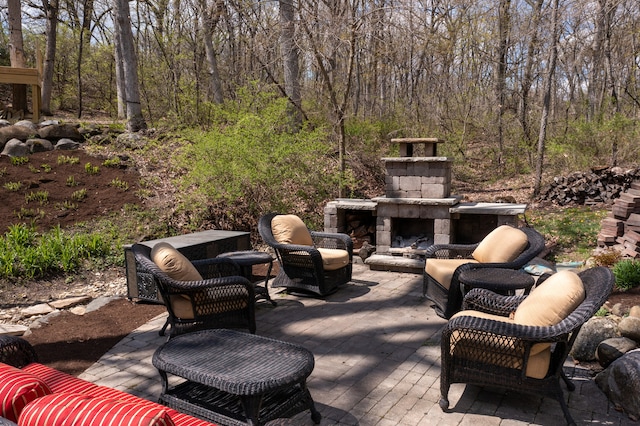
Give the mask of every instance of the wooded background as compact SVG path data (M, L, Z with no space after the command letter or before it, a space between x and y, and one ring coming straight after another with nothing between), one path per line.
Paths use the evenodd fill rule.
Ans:
M242 88L277 91L290 99L292 126L316 122L330 123L335 131L336 147L343 159L358 122L383 122L384 137L441 137L449 141L445 150L461 159L473 159L475 146L480 143L497 168L541 167L545 153L551 152L560 164L578 164L584 157L611 165L637 161L637 118L640 105L640 3L636 0L388 0L359 1L329 0L234 1L230 0L153 0L128 2L121 0L34 0L20 2L26 66L34 66L37 49L41 49L52 71L50 94L42 109L74 111L80 118L92 111L103 111L115 118L126 116L125 94L117 95L118 64L131 65L129 60L116 59L114 45L123 34L113 14L129 14L143 122L152 126L167 119L188 126L207 126L216 104L232 102ZM0 65L9 65L9 0L1 0Z

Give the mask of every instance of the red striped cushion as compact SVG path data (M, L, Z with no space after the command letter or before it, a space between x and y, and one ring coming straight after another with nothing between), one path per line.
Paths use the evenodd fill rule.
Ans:
M18 426L75 426L79 425L86 426L175 426L166 409L159 406L152 407L145 404L134 404L111 399L97 398L86 395L70 393L62 393L45 396L30 403L23 410L18 422Z
M30 402L37 398L50 394L51 392L48 386L36 376L9 365L0 363L0 416L10 420L16 422L23 408Z
M44 365L37 363L32 363L21 369L36 376L46 383L51 390L51 393L71 392L72 393L86 393L98 387L97 385Z

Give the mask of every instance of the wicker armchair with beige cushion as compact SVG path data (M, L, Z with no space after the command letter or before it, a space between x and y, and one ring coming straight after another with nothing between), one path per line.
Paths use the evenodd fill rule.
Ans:
M340 286L351 280L352 270L353 242L347 234L309 231L303 221L296 215L286 215L271 213L261 217L259 223L259 232L265 243L273 248L280 265L280 270L273 282L271 287L284 287L290 290L312 293L322 296L332 293Z
M568 271L558 272L533 289L530 295L502 296L485 289L475 288L464 297L464 310L454 315L443 330L441 345L442 357L440 407L446 411L449 407L448 395L451 383L463 383L500 388L558 399L568 424L575 424L568 410L560 382L561 378L571 392L575 387L564 373L563 365L581 327L604 303L612 290L614 279L612 272L606 267L594 267L578 274Z
M480 243L472 244L444 244L431 246L426 251L426 260L423 278L423 293L433 304L437 314L442 317L447 319L460 310L463 295L458 278L461 272L466 269L479 268L493 268L520 269L541 252L545 246L544 237L533 229L528 227L518 228L507 225L502 225L490 232Z
M133 244L132 249L137 262L137 279L157 287L168 311L168 319L160 334L164 334L167 325L171 325L171 336L201 329L218 328L234 328L245 329L252 333L256 330L255 318L254 287L247 279L241 276L240 267L231 260L216 258L190 261L170 244L161 241L152 248L142 244Z

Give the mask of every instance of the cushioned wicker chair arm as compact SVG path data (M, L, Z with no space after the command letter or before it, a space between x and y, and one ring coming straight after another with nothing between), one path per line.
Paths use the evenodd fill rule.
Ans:
M225 258L211 258L209 259L204 259L191 261L191 262L201 275L206 279L231 276L237 276L242 275L240 266L236 262L231 259Z
M249 291L253 292L254 288L248 279L240 276L221 277L219 278L207 279L199 281L177 281L165 276L163 279L164 283L169 287L179 291L183 290L188 291L196 291L208 288L221 288L228 287L245 288Z
M467 336L477 335L479 339L486 339L486 335L492 335L494 340L509 339L525 342L527 344L562 341L567 339L567 335L572 329L567 330L566 327L558 325L549 327L533 326L529 326L508 322L499 321L473 316L459 316L449 321L443 332L443 340L446 336L447 340L455 332L463 332Z
M474 288L467 293L463 299L462 310L474 310L502 316L509 316L510 313L515 311L519 305L526 296L522 295L510 296L505 296L497 294L490 290L481 288Z
M471 258L471 254L479 244L462 245L458 244L441 244L439 245L433 245L426 249L425 254L426 258L450 259L461 258Z
M20 368L38 360L37 355L30 343L20 337L7 335L0 335L0 362Z
M352 239L348 235L339 233L329 233L314 231L310 231L314 243L317 247L326 248L331 248L338 249L347 250L351 252L353 247L353 243Z

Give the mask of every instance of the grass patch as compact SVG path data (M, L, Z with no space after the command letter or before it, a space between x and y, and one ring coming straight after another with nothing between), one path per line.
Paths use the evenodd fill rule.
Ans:
M529 212L529 223L545 237L547 245L551 244L555 246L547 259L554 262L575 261L585 261L597 245L597 236L601 227L601 222L609 211L604 207L600 209L594 209L587 207L573 207L569 208Z
M109 252L109 243L98 233L79 233L75 234L63 231L59 226L43 234L38 233L34 228L23 224L11 226L4 236L0 238L0 278L10 278L23 277L28 279L33 278L40 278L48 275L74 272L79 268L83 261L90 258L103 256Z

